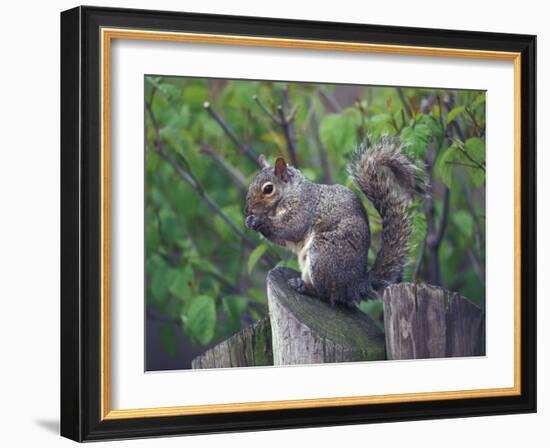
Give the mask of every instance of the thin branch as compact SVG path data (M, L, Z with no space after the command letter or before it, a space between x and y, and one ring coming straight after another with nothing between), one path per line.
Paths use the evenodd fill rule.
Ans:
M446 127L446 126L443 120L443 112L441 99L439 95L437 95L436 98L439 110L439 122L443 133L445 133Z
M147 104L151 106L152 108L152 106L156 92L157 92L157 87L155 84L151 84L151 94L149 100Z
M402 130L398 125L396 120L395 119L394 114L390 111L389 113L390 117L390 121L395 130L397 134L400 134L401 130Z
M314 136L317 146L322 167L323 173L323 181L328 184L333 184L333 178L332 167L329 161L328 152L323 143L320 136L319 120L314 110L311 115L311 123ZM313 105L312 108L313 111Z
M221 154L220 154L207 144L204 143L200 145L201 152L209 157L213 160L224 170L228 173L233 182L242 192L246 192L248 188L248 183L246 177Z
M154 309L151 305L147 305L146 309L147 319L149 321L153 321L165 324L172 324L177 326L181 326L181 320L174 318L169 317L165 315Z
M434 244L437 247L439 247L443 238L447 226L449 211L450 196L450 192L449 188L445 187L443 199L443 207L441 213L440 220L435 239Z
M251 149L242 143L237 137L234 132L225 122L222 118L217 112L213 110L209 102L205 102L203 106L214 119L220 126L226 134L232 141L241 151L245 155L252 161L259 166L261 166L257 157L251 150Z
M284 110L282 106L278 106L277 109L280 119L281 123L281 127L286 141L290 160L292 165L296 167L298 166L297 159L295 143L296 143L296 139L293 127L290 122L287 121Z
M155 150L174 170L178 176L192 187L202 198L211 209L251 248L255 248L258 244L246 235L225 213L213 199L209 196L200 183L191 173L190 166L181 154L178 155L187 168L186 172L166 151L163 146L157 121L150 104L147 104L147 109L153 125L156 137L155 142ZM272 265L278 262L268 252L262 256Z
M319 93L325 102L331 112L336 113L340 113L343 109L343 108L338 102L335 97L323 88L319 88Z
M455 141L457 144L457 148L478 168L484 171L485 172L486 170L484 165L480 163L471 156L467 151L462 142L461 140L455 139Z
M437 240L438 230L436 226L435 207L435 203L433 195L434 175L435 149L433 143L428 149L426 156L426 166L427 178L429 179L428 190L425 198L424 207L427 223L427 232L425 240L425 245L429 255L428 259L429 265L429 269L427 275L427 280L429 284L439 285L440 278L439 257L439 246L436 244Z
M247 236L225 213L211 197L204 190L189 173L182 169L176 161L166 152L162 146L158 146L156 152L171 166L181 179L188 183L203 199L215 213L219 215L222 220L240 237L247 240L251 246L255 247L256 243Z
M283 105L277 106L277 111L278 117L274 116L264 103L255 95L253 98L263 112L271 119L273 123L281 128L287 144L288 153L291 165L298 167L296 143L296 134L294 126L294 119L297 111L297 107L291 109L289 100L288 87L283 90ZM287 115L287 111L291 111Z
M478 166L471 164L461 162L451 161L445 161L446 164L461 166L472 168L478 168Z
M476 134L479 136L483 135L482 134L482 129L479 125L475 117L475 114L467 107L465 107L465 111L470 118L476 130Z
M400 111L402 123L401 129L403 129L406 125L406 120L405 113L403 108L401 108Z
M466 182L463 177L462 182L464 187L466 203L469 210L473 218L475 230L476 247L479 259L475 257L471 250L468 250L467 254L477 273L482 284L485 285L485 265L480 261L482 258L482 252L481 248L482 234L481 226L479 222L479 218L476 213L471 190L467 181ZM463 142L465 141L465 136L461 127L457 121L453 121L452 126L458 138L454 140L457 142L457 146L465 155L469 160L473 161L473 165L465 164L461 164L473 168L478 168L485 171L485 166L472 159L463 146ZM448 110L452 110L452 105L450 102L447 106ZM461 163L455 162L457 164Z
M280 126L282 124L281 123L278 118L273 115L272 113L263 102L259 99L257 95L254 95L253 98L263 112L275 123Z
M473 266L474 270L478 276L483 286L485 286L485 273L484 268L480 262L477 258L472 252L470 248L467 251L468 257Z
M289 94L289 89L288 85L283 90L282 94L283 100L283 106L278 108L278 111L281 122L281 126L285 135L290 158L293 166L298 167L296 144L296 134L294 126L294 121L298 107L291 108ZM285 114L286 111L290 111L288 115Z
M481 248L482 244L482 231L478 216L475 207L473 199L471 190L467 182L463 179L463 184L464 186L466 203L469 210L473 218L475 230L476 247L479 259L483 258L482 257L482 252Z
M414 118L414 114L411 108L409 103L408 103L402 88L398 87L396 89L404 109L409 119L413 119Z
M420 248L415 268L414 277L415 281L417 280L420 275L420 271L422 267L423 263L423 261L426 245L426 240L424 240Z

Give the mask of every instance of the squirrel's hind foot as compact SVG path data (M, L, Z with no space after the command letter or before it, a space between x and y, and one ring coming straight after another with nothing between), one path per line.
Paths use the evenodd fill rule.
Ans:
M300 294L308 295L312 295L311 290L301 278L297 277L298 278L292 278L288 280L288 285L294 290Z

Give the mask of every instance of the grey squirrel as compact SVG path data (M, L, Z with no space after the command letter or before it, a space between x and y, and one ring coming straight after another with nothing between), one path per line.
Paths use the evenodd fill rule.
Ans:
M353 153L348 169L356 184L378 211L382 220L381 246L371 270L366 269L371 239L368 216L360 200L353 191L343 185L325 185L311 182L297 169L288 165L283 158L278 158L273 166L269 165L264 156L259 156L262 168L252 181L246 197L245 224L249 229L259 232L271 242L285 247L297 254L302 277L290 279L288 284L298 292L328 300L332 304L350 305L370 297L377 297L386 286L400 280L406 262L411 228L408 209L412 192L423 193L424 183L421 170L403 153L403 147L397 138L383 137L371 147L366 140Z

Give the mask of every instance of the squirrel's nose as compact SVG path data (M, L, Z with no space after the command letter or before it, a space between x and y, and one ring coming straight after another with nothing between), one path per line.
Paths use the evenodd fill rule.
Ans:
M258 224L258 220L256 216L252 215L250 215L246 217L245 222L246 227L254 231Z

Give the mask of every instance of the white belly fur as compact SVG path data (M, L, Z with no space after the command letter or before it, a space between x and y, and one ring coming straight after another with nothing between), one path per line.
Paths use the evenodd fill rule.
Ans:
M306 239L302 241L297 243L293 242L287 242L286 246L297 255L299 265L301 272L301 277L304 282L311 285L310 267L310 263L311 259L309 251L313 242L314 236L312 232Z

